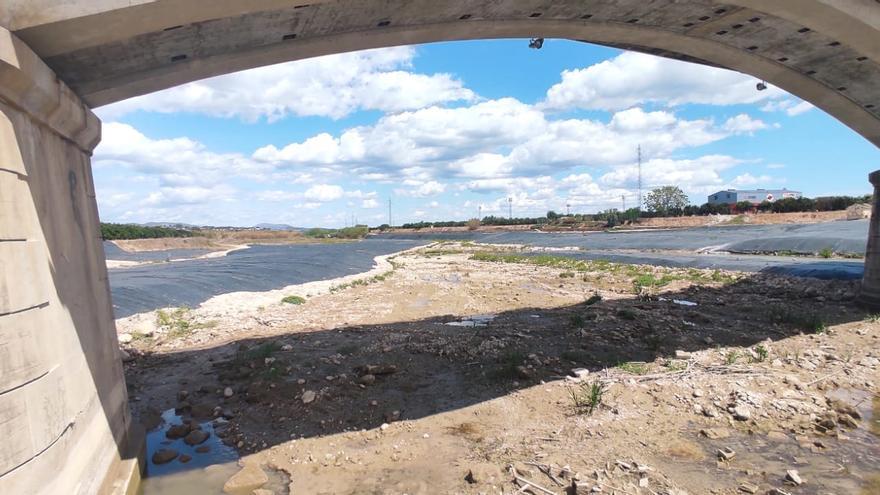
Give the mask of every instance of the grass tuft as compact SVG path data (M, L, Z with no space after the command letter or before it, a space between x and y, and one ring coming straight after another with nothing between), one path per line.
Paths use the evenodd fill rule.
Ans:
M568 391L575 409L578 413L590 415L601 406L604 395L607 390L606 386L597 379L590 383L582 383L576 387L569 387Z
M305 304L306 299L300 296L295 295L291 295L283 298L281 302L285 304L300 305Z

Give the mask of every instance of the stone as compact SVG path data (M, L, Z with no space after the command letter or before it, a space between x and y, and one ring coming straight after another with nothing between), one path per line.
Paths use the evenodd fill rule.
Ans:
M736 420L742 421L746 421L750 419L752 415L751 410L747 406L743 405L736 405L733 410L733 415Z
M576 368L571 370L571 375L576 378L581 379L586 379L589 375L589 370L585 368Z
M704 393L701 389L695 389L694 391L693 389L692 395L694 398L698 398L703 397Z
M181 454L178 459L180 463L187 463L192 460L192 457L190 455L186 454Z
M133 338L131 334L125 333L123 334L119 334L118 337L118 342L121 344L127 344L132 342Z
M177 458L179 454L177 450L171 449L160 449L153 453L151 458L153 463L157 465L165 464Z
M532 373L526 366L519 365L514 368L516 374L518 378L526 380L532 378Z
M234 392L232 388L230 387L226 387L223 392L224 397L228 397L227 398L234 396Z
M177 400L180 401L184 401L188 398L189 394L190 393L186 390L179 390L177 394Z
M730 431L724 428L709 428L703 429L700 433L704 436L709 439L724 439L730 437Z
M316 392L315 392L311 390L306 390L302 395L302 402L306 404L313 402L316 398L317 396Z
M200 430L193 430L184 438L184 442L189 445L193 446L198 445L206 441L209 437L210 433Z
M678 359L685 360L689 359L693 357L692 353L681 350L676 350L675 353L675 358Z
M122 362L125 363L132 362L133 358L130 353L125 350L120 348L119 351L119 355Z
M738 486L739 491L746 493L752 494L756 494L759 490L759 486L749 482L743 482Z
M381 364L377 365L367 365L356 368L357 373L362 376L367 374L378 375L392 374L397 372L398 370L397 366L392 364Z
M854 429L858 427L858 425L854 418L847 414L840 414L838 417L838 423L848 428Z
M257 489L252 492L253 495L275 495L275 492L271 490L263 489Z
M720 460L727 461L731 460L736 456L736 452L732 449L728 447L723 448L717 451L717 455Z
M792 469L786 471L785 480L788 483L792 484L796 486L803 484L803 481L799 474L797 470Z
M358 378L357 383L365 385L370 385L376 382L376 376L372 374L367 374Z
M293 346L289 344L286 344L282 346L280 350L283 351L291 351L293 350Z
M181 424L179 425L173 425L166 431L165 436L170 439L177 439L185 437L192 429L186 424Z
M249 495L266 484L269 480L268 476L258 465L248 464L238 472L227 480L223 487L223 492L232 495Z

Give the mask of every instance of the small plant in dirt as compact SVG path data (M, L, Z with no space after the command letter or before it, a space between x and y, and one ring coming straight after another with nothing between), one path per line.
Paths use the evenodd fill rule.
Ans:
M807 313L807 314L796 312L781 306L775 306L770 308L768 316L771 322L778 324L782 323L794 325L802 330L817 334L825 332L827 328L825 323L819 315L815 313Z
M679 360L669 359L664 363L664 367L670 372L674 372L683 371L687 369L687 363L683 361Z
M566 271L559 274L559 277L562 278L573 278L575 277L575 273L570 271Z
M739 351L733 350L729 352L728 352L725 357L725 363L728 365L732 365L736 364L736 363L740 357L740 355Z
M636 312L633 310L628 308L624 308L616 311L616 316L622 319L631 321L636 320L637 316Z
M156 311L156 321L157 325L167 330L167 335L171 338L181 338L187 336L194 328L201 328L201 326L193 325L190 319L190 308L183 306L172 311L160 310Z
M584 316L580 314L574 314L570 316L570 323L572 327L577 328L583 328L586 323Z
M276 342L267 342L253 348L241 350L236 353L235 360L240 363L244 363L254 361L261 363L267 358L270 357L281 348Z
M499 357L500 365L492 374L494 378L501 380L516 379L519 374L517 369L525 360L525 355L519 351L508 350Z
M880 322L880 313L872 313L867 315L866 314L865 321L868 322L875 323Z
M622 371L630 374L639 375L643 375L649 373L649 368L646 363L638 362L625 362L617 365L616 367Z
M585 305L590 306L598 303L602 301L602 297L599 293L594 293L592 296L585 301Z
M575 387L569 387L568 391L575 409L578 413L590 415L601 406L604 395L607 390L606 385L597 379L589 383L582 383Z
M764 345L760 344L753 348L754 354L752 358L752 362L765 362L769 355L769 351Z
M832 249L830 248L824 248L819 251L818 255L823 258L830 258L832 257L834 253Z
M282 303L286 304L297 305L301 305L305 303L306 299L300 296L294 295L290 295L282 298Z

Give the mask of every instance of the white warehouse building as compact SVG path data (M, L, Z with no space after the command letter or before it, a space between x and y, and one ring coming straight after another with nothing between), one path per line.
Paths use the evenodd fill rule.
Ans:
M802 192L784 189L772 189L740 190L731 189L714 193L708 197L708 204L732 204L745 201L755 204L759 204L765 201L774 202L781 199L790 198L802 198Z

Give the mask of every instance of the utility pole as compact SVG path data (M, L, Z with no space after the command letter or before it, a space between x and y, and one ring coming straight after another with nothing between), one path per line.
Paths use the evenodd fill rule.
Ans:
M567 203L566 205L567 209L566 214L568 216L570 216L570 203Z
M481 214L482 208L482 204L478 205L478 215L477 219L480 220L482 220L482 212Z
M626 206L625 194L624 196L622 193L621 197L623 209L622 211L625 212L627 211Z
M513 220L512 219L512 197L509 197L508 199L509 211L509 219Z
M639 144L638 149L638 209L640 210L642 206L642 154L641 147Z

